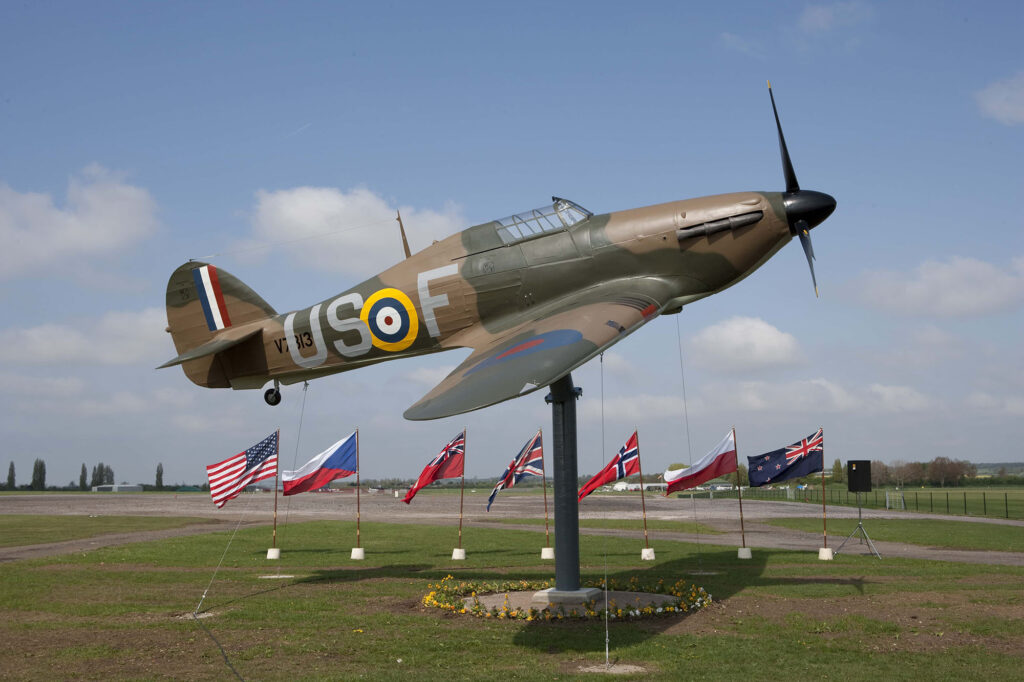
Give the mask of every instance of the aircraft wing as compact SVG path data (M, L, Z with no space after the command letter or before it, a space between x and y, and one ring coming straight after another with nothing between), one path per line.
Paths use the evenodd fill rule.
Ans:
M539 308L532 317L496 334L491 334L478 325L454 340L452 345L474 347L474 352L439 384L404 413L406 420L425 420L441 418L486 407L545 387L564 376L658 315L666 303L667 289L658 279L610 281L581 292L575 292Z

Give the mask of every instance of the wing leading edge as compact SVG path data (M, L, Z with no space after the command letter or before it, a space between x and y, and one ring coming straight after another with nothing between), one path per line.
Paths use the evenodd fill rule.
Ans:
M425 420L441 418L486 407L546 387L600 353L658 315L662 308L663 288L658 280L647 280L649 286L635 280L627 282L610 282L562 298L538 311L537 316L497 334L489 334L479 325L455 341L454 345L474 348L474 352L439 384L404 413L406 420Z

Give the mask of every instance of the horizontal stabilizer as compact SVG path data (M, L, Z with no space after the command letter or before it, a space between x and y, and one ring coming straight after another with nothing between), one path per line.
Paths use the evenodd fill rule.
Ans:
M242 343L255 336L262 334L262 327L256 327L239 336L232 336L223 334L204 344L192 349L161 365L157 369L179 365L186 362L225 351Z

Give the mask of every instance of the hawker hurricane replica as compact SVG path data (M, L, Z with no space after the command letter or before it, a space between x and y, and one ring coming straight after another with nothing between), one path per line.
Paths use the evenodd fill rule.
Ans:
M541 208L471 227L434 244L356 286L302 310L279 313L240 280L212 264L190 260L170 276L166 296L168 327L178 355L160 367L181 365L191 382L210 388L260 389L273 382L263 396L270 406L281 402L280 384L292 384L385 361L460 348L473 350L451 374L403 413L408 420L429 420L476 410L547 387L658 316L680 312L683 306L728 288L748 276L796 236L804 248L815 287L810 231L833 212L837 202L827 194L800 188L786 146L770 86L786 188L784 192L750 191L703 197L596 215L570 200L557 197Z

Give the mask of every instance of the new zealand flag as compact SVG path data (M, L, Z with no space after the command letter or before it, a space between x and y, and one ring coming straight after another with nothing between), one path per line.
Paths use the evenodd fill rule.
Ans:
M823 431L820 427L816 433L790 446L753 457L748 457L748 474L750 486L755 487L800 477L823 470Z

